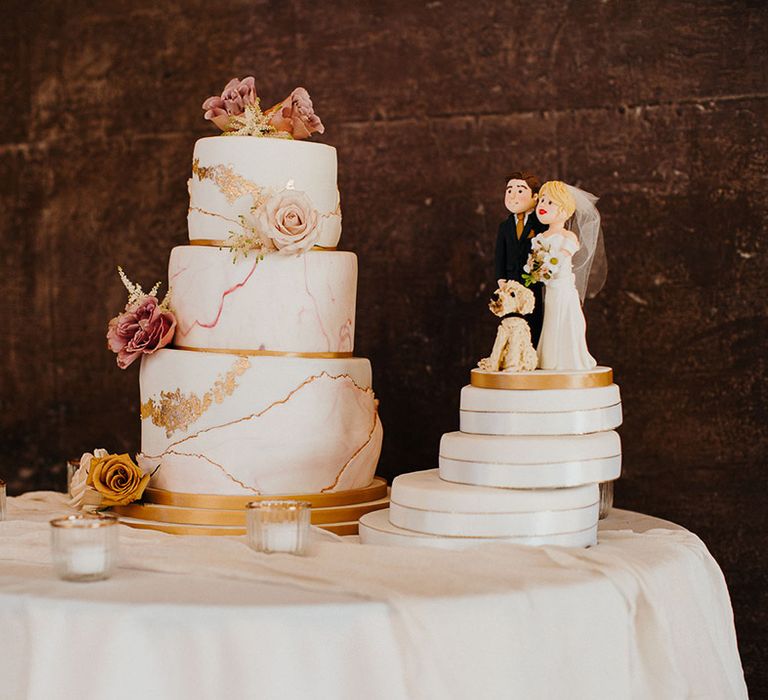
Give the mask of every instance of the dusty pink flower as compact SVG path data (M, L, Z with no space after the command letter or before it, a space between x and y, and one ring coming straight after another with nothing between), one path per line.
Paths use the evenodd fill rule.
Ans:
M286 189L270 197L256 212L256 227L262 235L267 236L281 253L299 253L310 249L318 238L319 232L317 211L313 208L310 200L305 193Z
M301 139L308 138L313 132L324 133L324 127L319 117L314 113L313 104L306 89L298 86L287 98L267 111L270 118L270 124L280 131L290 133L294 139Z
M157 297L147 295L138 302L127 306L124 312L109 321L107 334L108 348L117 354L117 364L121 369L125 369L142 354L150 354L170 343L175 332L176 322L175 316L170 311L160 308Z
M213 121L223 132L231 129L230 118L234 116L241 116L245 111L246 105L256 103L255 77L250 76L241 80L234 78L227 84L220 97L214 96L207 98L202 105L202 109L205 110L204 118Z

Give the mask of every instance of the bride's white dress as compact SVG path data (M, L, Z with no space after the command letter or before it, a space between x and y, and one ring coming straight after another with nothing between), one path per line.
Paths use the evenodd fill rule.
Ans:
M536 238L550 248L550 255L559 259L558 268L551 278L545 281L544 310L543 326L537 349L540 369L575 370L584 370L596 367L596 361L589 353L586 342L586 325L578 292L575 285L575 277L572 271L571 257L579 248L579 244L562 234L557 233L545 238L540 233ZM561 251L567 251L572 255L560 255Z

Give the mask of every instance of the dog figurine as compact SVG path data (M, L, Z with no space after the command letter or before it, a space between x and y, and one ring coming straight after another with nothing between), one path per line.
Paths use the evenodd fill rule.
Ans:
M478 363L478 367L485 371L531 371L537 368L538 360L537 354L532 345L529 324L521 317L509 317L502 320L499 326L490 357L484 358ZM532 290L515 281L502 280L489 305L490 310L497 316L502 317L512 313L524 315L532 313L535 305L535 299Z

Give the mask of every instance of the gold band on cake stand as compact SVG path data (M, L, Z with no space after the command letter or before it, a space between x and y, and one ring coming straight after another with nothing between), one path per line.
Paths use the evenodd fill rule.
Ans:
M477 369L471 370L471 385L478 388L510 390L549 390L594 388L610 386L613 382L613 370L608 367L597 367L591 370L562 371L558 370L536 370L529 372L490 372Z
M121 523L137 529L145 529L163 532L168 534L181 535L212 536L241 536L246 534L246 529L238 527L223 527L189 526L166 523L144 522L121 519ZM358 521L352 522L337 523L318 526L323 529L339 536L358 535Z
M297 500L309 502L312 508L320 508L360 504L378 500L387 496L387 481L380 477L375 477L370 485L360 488L323 493L301 494L274 494L270 495L256 494L238 496L232 495L183 493L151 488L147 488L144 493L143 501L148 504L204 509L241 510L250 502L268 500Z
M222 509L194 508L174 506L164 506L153 504L130 504L123 506L114 506L111 511L120 516L145 521L159 522L169 524L238 527L246 527L246 509ZM356 521L366 513L388 507L389 502L386 496L384 498L349 506L315 507L311 508L311 522L314 526Z
M318 359L345 359L354 357L353 352L303 352L281 351L239 349L219 348L195 347L173 344L173 349L196 352L250 356L287 357Z
M353 535L358 533L358 520L366 513L385 508L389 505L387 483L382 477L375 477L372 483L366 487L329 493L253 495L235 496L178 493L156 489L146 489L142 504L135 503L124 506L115 506L110 510L120 518L121 523L138 529L150 529L178 535L221 536L235 536L245 534L246 504L251 502L278 499L309 501L311 505L311 524L339 535Z
M189 245L208 247L227 248L231 248L233 245L226 240L218 239L190 239ZM338 246L324 246L314 245L311 250L320 251L336 251Z

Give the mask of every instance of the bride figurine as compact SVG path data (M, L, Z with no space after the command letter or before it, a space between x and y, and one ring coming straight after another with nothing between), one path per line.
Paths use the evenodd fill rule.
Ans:
M594 204L596 197L560 181L550 181L541 186L536 211L540 223L548 225L548 229L537 235L532 242L532 258L537 257L543 264L546 274L542 276L545 286L543 327L537 349L539 368L549 370L587 370L596 367L596 361L589 353L586 342L586 324L581 305L585 295L594 296L604 283L606 267L600 227L600 216ZM573 231L566 228L567 221Z

